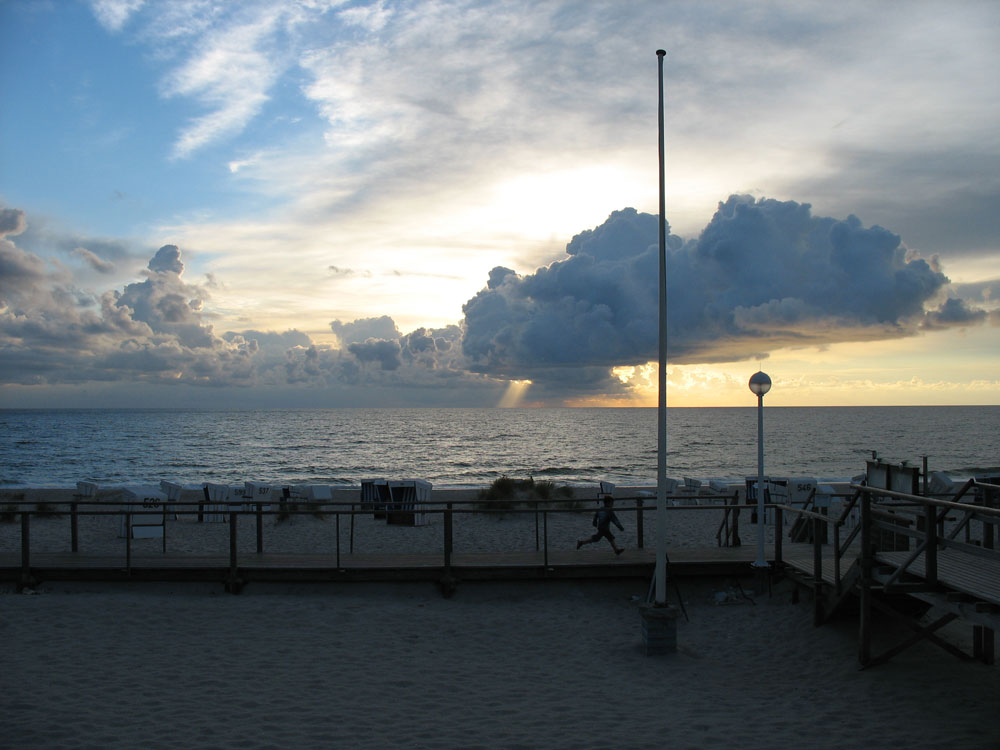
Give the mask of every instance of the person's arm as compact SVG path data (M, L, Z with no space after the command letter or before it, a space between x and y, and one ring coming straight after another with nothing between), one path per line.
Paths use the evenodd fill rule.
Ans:
M612 512L612 516L611 517L613 521L620 531L624 531L624 527L619 520L616 514Z

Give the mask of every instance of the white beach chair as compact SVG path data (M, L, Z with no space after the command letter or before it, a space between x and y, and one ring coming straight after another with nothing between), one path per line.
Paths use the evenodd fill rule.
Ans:
M682 491L685 496L684 502L687 504L700 505L699 501L696 497L701 493L702 481L698 479L689 477L684 477L684 483Z
M129 525L131 529L131 535L132 539L155 538L164 538L164 508L167 501L167 495L158 486L134 485L123 488L127 502L124 507L120 525L119 537L126 538ZM127 523L125 512L133 512L131 523Z
M180 502L185 488L180 484L161 479L160 488L166 495L168 503L173 503ZM167 517L171 520L178 520L178 513L175 511L167 514Z
M242 507L243 487L233 487L226 485L206 482L202 485L206 503L203 518L203 522L227 522L230 506L235 505Z
M97 483L88 481L79 481L76 483L77 493L80 497L87 499L95 499L97 495L99 488Z
M386 513L387 523L392 524L415 526L421 526L427 523L426 514L417 510L419 505L430 501L431 483L424 480L401 480L388 482L388 487L390 498L390 503Z
M379 505L380 497L378 490L378 485L383 485L387 486L386 480L382 479L375 479L373 480L362 480L361 484L360 499L360 509L366 511L377 511Z
M246 481L244 485L243 498L248 501L244 505L244 509L250 511L255 511L258 503L264 503L261 510L268 511L271 509L270 501L272 497L273 486L269 483Z
M330 485L305 485L302 490L305 497L306 501L313 503L324 503L324 505L317 505L315 510L321 513L329 510L333 507L328 504L332 499L332 493Z

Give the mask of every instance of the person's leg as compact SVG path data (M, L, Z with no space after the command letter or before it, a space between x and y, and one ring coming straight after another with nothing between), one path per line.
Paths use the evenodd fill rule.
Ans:
M604 533L605 538L607 539L609 543L612 547L616 555L620 555L624 550L616 545L613 534L611 534L610 530L606 530Z
M577 541L577 549L580 549L583 545L593 543L600 539L600 534L596 534L591 537Z

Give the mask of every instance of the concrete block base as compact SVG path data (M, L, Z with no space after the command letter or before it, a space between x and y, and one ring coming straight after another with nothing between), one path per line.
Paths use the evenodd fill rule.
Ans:
M676 622L679 615L678 608L671 606L657 606L653 604L643 604L640 608L643 644L647 656L658 655L677 652L677 635Z

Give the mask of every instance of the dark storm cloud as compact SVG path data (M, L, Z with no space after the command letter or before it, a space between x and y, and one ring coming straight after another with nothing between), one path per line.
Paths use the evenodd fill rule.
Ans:
M855 206L864 205L867 219L892 227L905 237L909 245L925 252L947 252L951 255L991 255L997 252L996 239L1000 234L1000 213L995 209L1000 203L1000 155L985 149L899 151L840 148L831 152L826 161L830 167L819 176L800 180L785 187L791 195L804 194L831 210L849 211Z
M988 313L984 310L970 309L962 300L955 298L949 298L936 309L927 313L923 324L925 328L967 327L971 325L979 325L988 319Z
M349 352L355 356L360 363L378 363L382 370L396 370L401 366L400 351L400 346L398 341L379 339L369 339L364 342L357 342L349 344L347 348Z
M934 300L948 280L937 268L921 258L909 258L899 236L881 227L866 227L853 215L842 220L813 216L809 205L732 195L720 208L697 240L685 242L672 235L668 241L668 349L672 363L699 363L745 359L779 347L905 336L916 332L926 304ZM603 225L576 236L567 247L569 257L522 277L506 269L493 269L487 287L466 303L464 350L474 370L514 378L557 377L572 386L580 367L640 364L657 359L658 251L657 217L627 209L613 213Z

